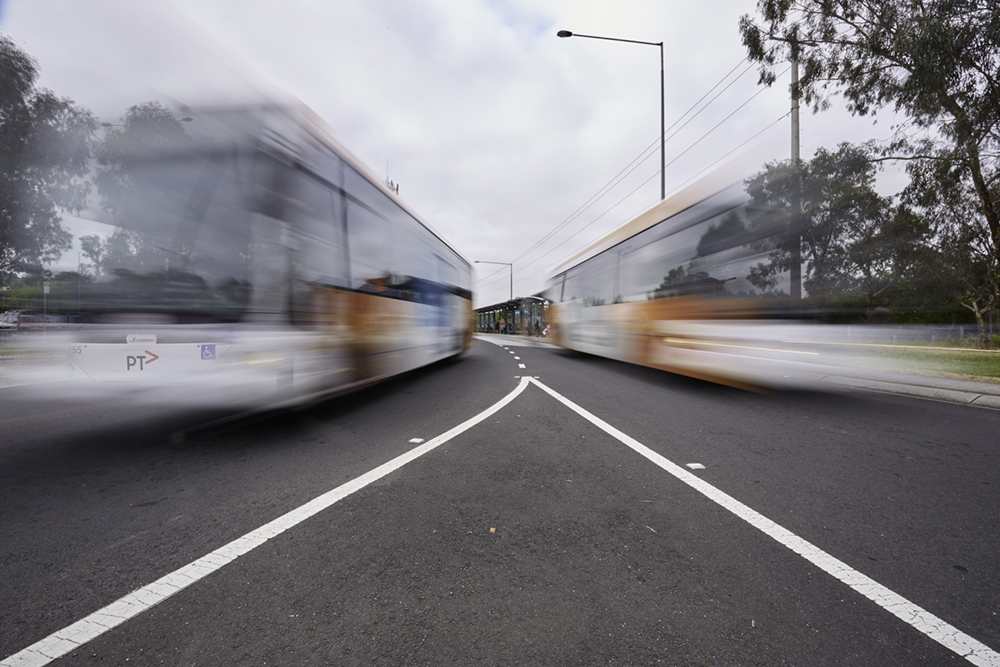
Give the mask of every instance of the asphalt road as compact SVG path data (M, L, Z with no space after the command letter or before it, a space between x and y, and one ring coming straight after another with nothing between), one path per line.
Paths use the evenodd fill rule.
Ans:
M28 404L14 388L0 389L0 660L419 446L410 439L430 441L498 403L528 376L675 464L701 463L693 475L991 649L1000 650L1000 455L997 411L904 397L856 392L758 395L629 365L537 346L504 346L481 341L465 356L305 410L177 437L178 432L217 416L119 406ZM150 608L55 660L58 665L266 665L968 665L968 661L657 465L534 384L528 384L507 406L423 455L298 523Z

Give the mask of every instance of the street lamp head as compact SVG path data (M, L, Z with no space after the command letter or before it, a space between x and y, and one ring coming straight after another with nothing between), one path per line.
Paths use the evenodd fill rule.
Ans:
M574 34L570 31L566 30L561 30L557 32L557 36L561 38L566 38L574 36L572 35Z

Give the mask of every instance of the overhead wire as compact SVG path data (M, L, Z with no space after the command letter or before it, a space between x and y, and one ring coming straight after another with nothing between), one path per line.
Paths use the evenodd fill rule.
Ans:
M652 155L651 151L659 140L655 140L594 195L564 221L513 260L512 263L524 257L575 219L606 194ZM792 113L788 111L749 138L692 176L672 190L672 194L765 132ZM509 270L515 273L539 261L570 239L576 236L599 219L618 206L654 178L655 173L609 209L547 252L532 260L524 267ZM749 58L745 57L725 75L666 130L664 134L670 131ZM674 158L669 164L673 163L709 135L762 92L770 87L761 89L705 134ZM752 65L734 79L673 134L664 138L664 142L675 135L703 111L723 93L752 68ZM526 276L519 276L521 280L533 277L544 269L541 268ZM500 270L475 282L482 282L498 274ZM484 289L499 282L499 279L480 287ZM787 68L777 76L782 76L791 68ZM801 18L792 25L802 22L805 18ZM629 169L637 160L640 163ZM640 208L640 212L648 207ZM627 169L629 171L622 176Z
M512 264L526 256L581 215L610 191L656 152L651 152L659 142L657 138L614 176L593 195L558 225L522 253L513 259ZM728 79L748 58L744 57L715 84L665 130L664 135L672 130L714 91ZM737 76L673 133L664 138L664 143L674 137L696 117L706 109L720 96L748 72L752 65ZM483 283L502 272L502 268L482 278L477 278L476 283ZM598 219L611 210L599 215ZM536 258L529 265L540 259ZM635 190L625 198L634 194ZM499 279L490 284L498 283Z
M583 205L555 228L512 261L520 260L576 218L610 191L609 185L617 185L624 177L618 178L638 160L640 161L625 176L629 175L654 153L642 157L660 141L657 139L645 149ZM514 270L514 274L539 261L564 244L581 233L609 213L658 175L654 173L608 209L555 246L532 260L527 265ZM717 129L759 95L770 88L766 87L759 90L671 160L666 166L670 166ZM702 173L721 161L788 116L790 112L786 113L674 189L672 194ZM667 131L673 128L682 120L748 59L744 58L669 127ZM672 138L709 106L723 93L750 70L752 66L742 72L686 122L666 139ZM518 276L522 280L533 277L544 269L541 268L525 276ZM480 286L482 290L500 281L496 280ZM484 282L501 271L498 271L476 282ZM778 76L783 76L791 68L786 68Z
M500 273L500 272L506 270L502 268L498 269L492 273L485 277L481 279L477 279L477 281L475 282L480 282L484 280L486 280Z
M607 183L601 188L561 223L513 260L515 262L524 257L537 247L543 243L594 204L636 168L654 154L651 150L655 148L659 142L658 137ZM665 130L665 134L669 132L689 114L707 97L738 69L748 58L744 58L728 72L708 91ZM666 137L664 141L668 141L704 110L747 72L748 68L733 80L721 91L693 115L675 132ZM628 168L639 161L633 168Z
M512 263L521 259L547 240L564 227L575 219L606 194L616 185L620 182L654 154L651 150L655 147L660 138L654 141L626 166L614 177L594 195L590 198L565 220L544 236L538 241L515 258ZM664 136L669 132L689 114L707 97L727 79L744 63L750 58L746 56L730 70L723 77L676 120L664 132ZM707 108L737 81L753 68L753 63L747 69L742 72L728 84L682 125L674 132L664 138L664 143L674 137L696 117ZM755 97L768 88L763 88L720 122L716 127L721 124L751 101ZM684 151L672 160L671 165L678 158L699 142L695 142ZM792 22L792 25L796 25L804 19L800 19ZM716 129L714 128L700 139L699 141ZM639 162L632 169L628 169L638 160ZM787 69L777 76L782 76L789 70ZM643 185L649 182L651 178L644 181ZM768 127L761 131L762 132L770 128L770 124ZM634 189L626 198L635 192ZM530 263L533 263L539 258L537 258ZM714 166L718 161L712 163ZM704 168L700 173L705 172ZM727 156L734 151L730 151ZM619 200L619 204L624 200ZM689 179L686 183L692 179Z
M767 88L762 88L753 95L719 122L711 129L703 135L679 154L672 159L666 166L670 166L704 139L717 129L729 119L748 104L759 95L769 89ZM782 76L790 70L786 69L778 76Z
M791 112L786 112L746 140L719 158L673 189L669 194L674 194L685 185L741 148L768 130L776 124L789 116ZM537 261L564 244L622 203L659 174L653 174L631 192L599 216L569 237L532 262ZM532 273L520 277L522 280L533 277L544 270L543 266ZM625 219L632 219L636 215L656 202L655 201L641 207L637 213ZM573 253L565 257L558 264L566 262Z
M740 144L690 177L686 180L675 187L670 194L674 193L693 180L752 141L778 123L791 115L791 111L788 111Z
M696 140L683 151L665 165L670 166L712 133L756 97L767 89L762 88L713 127ZM605 213L609 212L616 207L658 175L654 173ZM720 158L704 169L699 172L699 175L715 164L716 164L736 150L751 140L747 140L721 158ZM786 113L771 123L763 130L754 135L754 138L771 127L782 119L788 116L791 112ZM553 248L553 250L573 238L578 232L570 236L561 243ZM678 190L684 185L682 184L673 189L672 194ZM695 177L690 177L684 184L690 182ZM578 231L582 231L588 227L590 223ZM780 76L789 70L785 70Z

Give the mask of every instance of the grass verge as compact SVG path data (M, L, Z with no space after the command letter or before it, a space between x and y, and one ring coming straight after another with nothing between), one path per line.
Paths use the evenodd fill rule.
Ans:
M867 346L854 350L858 360L874 369L985 382L1000 383L1000 351L996 351L925 346L887 346Z

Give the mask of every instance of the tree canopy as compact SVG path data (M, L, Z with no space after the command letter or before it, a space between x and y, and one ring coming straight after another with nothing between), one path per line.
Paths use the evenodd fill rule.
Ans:
M974 315L979 326L981 345L987 344L984 317L1000 303L1000 262L992 251L990 234L981 212L976 205L976 198L969 181L946 163L940 162L912 163L908 169L911 179L910 185L902 192L903 199L918 211L930 229L926 242L933 253L925 264L926 269L943 285L947 285L953 299Z
M821 306L833 295L851 293L864 294L869 313L875 307L875 298L893 282L898 263L906 256L902 246L915 241L909 216L874 190L875 165L869 160L871 147L842 144L835 150L819 149L812 160L795 163L790 160L767 164L765 169L746 181L746 189L750 199L748 214L751 226L776 227L775 215L784 222L790 233L769 241L768 261L753 268L748 279L761 290L774 289L779 274L789 270L799 254L805 264L803 282L812 302ZM793 252L797 244L801 253Z
M39 72L37 63L6 36L0 35L0 278L53 261L71 245L72 236L62 227L60 211L78 211L85 207L90 186L88 178L88 161L91 156L90 140L99 125L91 112L36 85Z
M947 162L968 177L989 235L993 254L1000 259L1000 205L997 186L1000 131L1000 14L993 0L758 0L759 23L747 14L740 20L740 31L750 59L759 63L761 82L774 83L776 63L796 56L804 67L797 93L816 110L827 107L831 93L843 93L852 114L867 115L888 106L906 115L915 134L902 135L886 150L897 157L924 158Z

